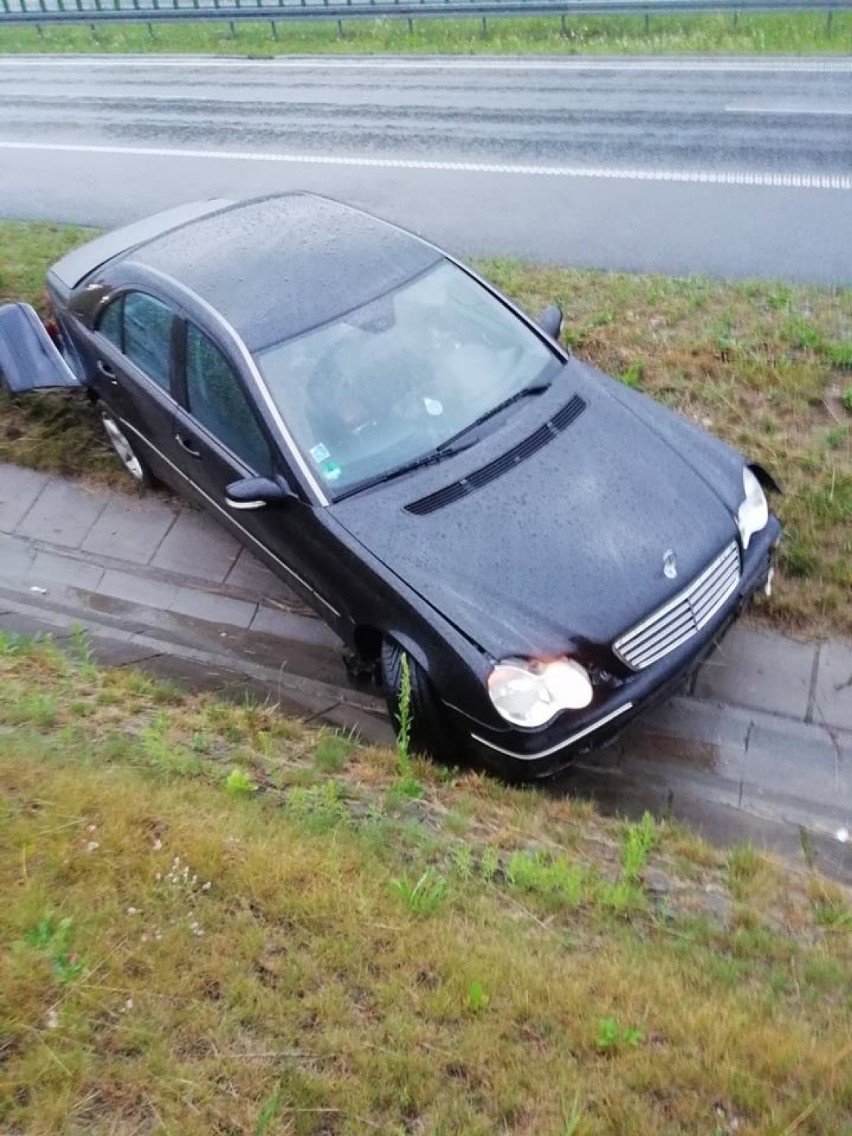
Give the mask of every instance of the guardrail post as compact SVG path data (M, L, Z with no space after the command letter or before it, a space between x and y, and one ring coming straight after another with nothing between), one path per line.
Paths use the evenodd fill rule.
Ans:
M275 20L270 20L271 33L274 40L278 39L277 25Z
M650 14L646 12L644 19L644 29L646 36L649 32L650 20Z
M567 30L566 15L563 13L561 16L561 36L567 36Z
M488 34L487 17L483 15L481 18L481 25L482 23L481 33L483 38L487 38Z
M413 25L413 20L410 15L407 19L408 32L411 36L414 30Z
M833 9L829 9L827 16L826 23L826 33L828 37L832 36Z

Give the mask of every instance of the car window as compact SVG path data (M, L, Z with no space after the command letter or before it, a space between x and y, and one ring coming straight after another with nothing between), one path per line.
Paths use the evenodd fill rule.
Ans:
M213 435L258 474L269 476L274 471L270 449L256 416L232 366L215 344L192 324L187 327L186 360L186 374L188 410Z
M108 305L102 315L98 325L98 331L121 351L123 348L123 334L122 313L123 297L119 297Z
M307 461L327 485L333 495L429 453L525 388L549 378L561 365L561 360L534 330L470 276L449 262L443 262L400 288L303 335L262 350L256 357L270 393Z
M170 352L172 312L169 307L148 295L136 292L125 294L123 308L124 354L150 378L165 390L170 390Z

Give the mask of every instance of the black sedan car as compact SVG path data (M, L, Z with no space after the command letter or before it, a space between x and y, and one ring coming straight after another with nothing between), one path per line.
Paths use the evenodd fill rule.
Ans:
M763 490L776 488L769 474L693 424L572 357L556 342L562 314L552 307L535 323L470 270L422 239L322 196L291 194L238 203L218 200L183 206L99 238L64 257L48 274L51 334L25 304L0 308L0 369L11 392L58 386L85 387L124 466L139 483L161 480L207 509L311 604L348 644L354 671L378 675L395 714L408 658L414 742L446 761L475 760L516 779L551 774L614 733L693 670L757 589L769 586L779 529Z

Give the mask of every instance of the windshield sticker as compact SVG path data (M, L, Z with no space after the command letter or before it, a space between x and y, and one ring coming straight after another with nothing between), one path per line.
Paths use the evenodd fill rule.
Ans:
M327 460L330 456L330 452L324 444L320 442L310 449L310 453L315 462L319 464Z
M328 460L324 462L321 468L322 475L328 482L334 482L338 480L342 473L342 467L333 461Z
M428 397L424 397L423 400L425 408L428 414L432 416L440 416L443 412L443 406L441 402L435 399Z

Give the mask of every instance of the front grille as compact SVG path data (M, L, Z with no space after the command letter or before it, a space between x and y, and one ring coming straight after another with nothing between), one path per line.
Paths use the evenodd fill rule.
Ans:
M740 576L740 560L737 542L733 541L695 580L669 602L617 639L613 645L614 653L633 670L642 670L664 657L691 638L712 619L736 589Z

